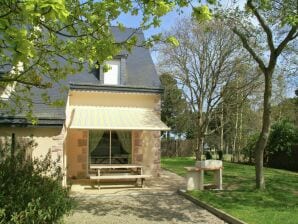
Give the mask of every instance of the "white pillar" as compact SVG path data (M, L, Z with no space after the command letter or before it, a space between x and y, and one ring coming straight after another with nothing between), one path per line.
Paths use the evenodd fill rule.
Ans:
M188 171L186 177L187 186L187 190L204 190L204 171L202 170L198 171Z
M198 189L200 190L204 190L204 170L203 169L199 171L198 172L199 177L198 186L199 184Z
M217 170L216 170L214 175L215 179L215 182L217 189L222 190L222 168L221 168Z
M186 185L187 190L194 190L199 189L199 177L198 172L194 171L188 171L186 177L187 187Z

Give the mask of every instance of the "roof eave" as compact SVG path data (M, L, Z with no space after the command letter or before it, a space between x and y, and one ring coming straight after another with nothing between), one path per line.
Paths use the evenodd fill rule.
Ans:
M62 127L65 121L65 119L49 118L38 118L38 120L37 124L34 124L24 117L2 117L0 121L0 126L3 127Z
M119 92L123 92L142 93L152 93L159 94L163 93L163 88L151 87L147 87L127 86L122 86L102 85L84 84L70 83L70 90L75 90L90 91L102 91Z

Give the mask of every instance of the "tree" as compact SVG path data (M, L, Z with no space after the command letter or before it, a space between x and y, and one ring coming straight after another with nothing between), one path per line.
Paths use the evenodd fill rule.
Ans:
M259 107L255 112L253 107L254 101L255 95L259 90L259 88L262 83L255 70L250 67L249 60L240 67L242 68L237 74L234 80L224 87L226 93L223 97L215 110L211 119L209 127L210 130L217 130L209 135L206 140L209 145L219 149L227 154L232 153L231 161L240 161L243 147L247 144L248 138L252 133L259 132L261 119Z
M235 76L238 66L242 60L241 55L237 49L236 37L222 24L218 21L214 21L203 24L198 24L197 22L188 20L182 20L176 25L168 35L174 35L179 42L179 47L172 47L167 44L162 45L160 49L161 56L160 61L160 65L163 71L173 74L187 101L191 110L194 114L195 134L197 142L197 146L195 152L197 161L201 159L203 142L208 132L208 128L210 121L210 116L220 101L225 92L223 86L227 85Z
M183 97L182 92L177 86L177 82L171 74L164 73L160 77L161 82L163 87L164 87L164 91L161 97L161 117L164 122L170 127L172 132L177 135L182 135L186 130L186 126L188 122L188 109L186 101ZM170 133L168 130L167 135L168 139Z
M247 128L247 122L243 122L249 117L246 113L251 113L249 97L250 99L261 84L259 76L257 69L252 67L251 64L252 61L248 58L246 62L240 65L238 70L237 75L229 84L225 85L224 90L227 94L224 95L218 109L221 110L221 116L220 120L221 130L221 148L223 151L224 139L231 143L232 155L232 161L240 161L240 151L243 146L244 145L242 141L243 137L243 127ZM243 114L246 114L245 118L243 118ZM254 128L258 128L255 125Z
M297 110L298 102L298 98L296 97L294 98L289 98L285 99L277 105L273 106L272 107L272 118L273 122L276 121L282 120L283 119L287 119L295 124L298 124Z
M274 123L271 130L266 149L266 157L265 162L266 160L268 166L275 168L294 170L294 171L298 169L297 162L297 156L298 150L297 152L298 140L298 127L292 122L286 119L282 119Z
M268 140L267 150L271 153L274 154L274 152L278 152L278 151L290 154L293 145L297 144L298 142L298 129L292 122L285 119L284 119L277 122L272 125L272 129Z
M297 12L298 2L293 0L275 1L247 0L246 5L246 11L244 14L254 19L259 23L258 32L254 29L250 29L246 24L248 20L239 20L232 16L229 21L232 27L232 31L239 37L243 46L252 57L258 65L263 75L264 79L263 113L262 124L262 129L255 148L256 166L256 187L260 189L265 189L265 184L263 168L263 160L264 152L268 139L271 123L271 107L272 85L272 78L278 63L278 59L285 50L289 43L297 38L298 34L297 30L298 22ZM260 41L258 33L265 35L265 45Z
M140 43L133 33L121 42L115 40L111 32L110 27L113 21L117 20L121 13L125 13L133 15L140 15L142 19L136 32L140 29L147 29L152 26L157 27L160 22L160 18L172 9L176 5L183 7L187 4L184 0L156 1L141 1L125 0L115 1L105 0L101 1L61 0L50 1L44 0L30 0L26 1L12 0L1 0L0 25L0 90L4 88L8 85L12 86L16 83L20 84L18 90L15 94L22 95L23 99L26 99L25 94L30 92L31 87L48 88L68 75L75 73L87 66L92 67L97 66L105 61L110 59L122 50L129 50L134 46L150 46L154 40L159 40L159 35L153 36L145 43ZM169 37L168 42L176 43L174 37ZM118 28L123 31L124 28L122 24L118 22ZM30 93L26 100L31 101ZM42 99L47 99L46 94ZM5 102L0 100L0 105Z

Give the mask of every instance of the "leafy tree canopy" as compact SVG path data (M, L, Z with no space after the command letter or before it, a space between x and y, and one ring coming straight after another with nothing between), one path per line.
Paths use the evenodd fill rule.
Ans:
M0 98L0 108L10 108L11 113L16 113L16 107L20 111L28 111L27 117L32 120L32 97L30 91L32 87L44 88L44 92L41 97L43 102L37 102L58 106L64 105L64 101L50 99L47 92L47 88L51 88L53 84L71 74L75 74L86 66L93 67L98 65L118 54L122 50L130 50L135 46L151 47L154 41L161 41L161 35L155 35L151 37L144 43L140 43L134 33L121 42L115 40L111 31L111 24L116 22L121 13L125 13L143 18L135 32L139 29L145 30L151 27L156 27L160 25L161 17L176 7L183 7L188 5L188 0L120 0L116 1L106 0L99 1L87 0L28 0L24 1L16 0L1 0L0 21L0 95L9 87L8 92L15 96L8 102ZM177 46L178 42L173 36L163 40ZM124 26L119 22L117 27L124 31ZM65 92L65 87L61 85L60 92ZM16 91L9 91L15 87Z
M186 100L183 97L182 91L177 87L177 82L172 75L167 73L163 73L160 77L161 82L164 88L164 91L161 98L161 117L164 122L177 134L183 134L186 130L187 123L189 122L189 111Z
M116 1L105 0L101 1L57 0L30 0L26 1L12 0L1 0L0 27L0 84L7 83L15 81L27 85L47 88L51 86L52 81L56 81L82 68L82 63L88 63L91 67L97 62L101 63L105 60L110 58L124 48L130 50L132 46L136 45L137 41L135 36L131 36L121 43L116 43L109 29L112 21L118 18L121 13L128 13L132 15L142 14L143 19L139 28L146 29L152 26L158 26L160 22L160 17L164 15L168 12L176 5L182 6L186 4L185 0L157 1L126 1L122 0ZM58 63L58 59L65 61L65 64ZM123 25L119 22L119 29L123 30ZM175 38L169 38L169 41L175 43ZM158 39L158 35L149 39L152 40Z
M268 144L267 146L269 153L273 153L279 151L285 152L289 154L290 154L293 145L297 144L298 142L298 128L291 122L287 120L281 120L272 125L272 129L269 138Z
M68 64L80 66L82 62L88 62L91 66L96 62L102 62L116 54L122 48L129 49L138 42L133 35L121 43L116 43L109 29L111 22L117 19L121 13L125 13L142 17L139 27L144 30L152 26L156 27L160 25L160 18L177 6L182 7L190 5L188 0L159 0L155 1L147 0L124 0L114 1L106 0L100 1L86 0L82 1L78 0L29 0L25 1L13 0L1 0L0 28L0 73L2 82L17 81L25 84L46 87L50 83L44 83L42 77L39 76L40 72L47 73L57 78L70 71L65 71L55 63L59 57L64 59ZM207 6L204 5L196 8L198 18L205 18L209 19L211 14ZM175 38L171 37L167 40L177 46L178 44ZM149 40L159 40L161 36L157 35ZM123 25L119 23L119 28L124 29ZM216 1L207 1L213 3Z

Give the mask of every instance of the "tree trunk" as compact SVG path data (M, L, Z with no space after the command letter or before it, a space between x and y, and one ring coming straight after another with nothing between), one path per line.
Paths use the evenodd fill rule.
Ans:
M232 147L233 153L233 157L235 157L237 158L233 160L239 162L239 158L238 153L236 150L236 146L238 135L238 124L239 116L238 105L236 105L236 111L235 126L235 132L233 142L233 149Z
M203 148L202 145L203 145L204 137L200 135L197 137L197 144L195 153L196 157L196 160L199 161L201 160Z
M176 139L174 140L175 144L175 156L178 157L178 151L177 144L177 140Z
M237 89L236 92L236 113L235 130L235 134L233 142L233 150L235 153L236 161L239 162L239 151L237 149L238 147L236 146L238 141L238 128L239 124L238 126L239 120L239 105L238 107L239 99L239 95L238 91L239 83L238 83L239 81L237 77L236 84Z
M272 84L272 78L273 70L270 70L265 73L265 83L263 108L262 129L258 140L256 145L255 152L255 156L256 184L256 188L259 189L265 189L265 185L264 174L263 164L264 150L267 144L268 139L270 131L271 119L271 106Z
M239 134L239 140L238 144L237 149L239 155L238 156L241 161L242 161L241 155L241 151L242 147L244 144L242 143L243 127L243 107L242 105L240 112L240 119Z
M220 149L222 152L223 154L224 150L224 124L223 126L224 120L224 103L222 102L221 112L220 121Z
M15 133L12 133L11 138L11 159L14 160L15 156L15 144L16 146L15 141Z
M204 136L204 132L205 128L203 126L203 110L201 100L199 100L198 105L199 110L197 116L197 129L198 127L197 136L197 142L195 154L196 154L196 160L199 161L201 160L202 153L203 149L202 144L203 146Z

